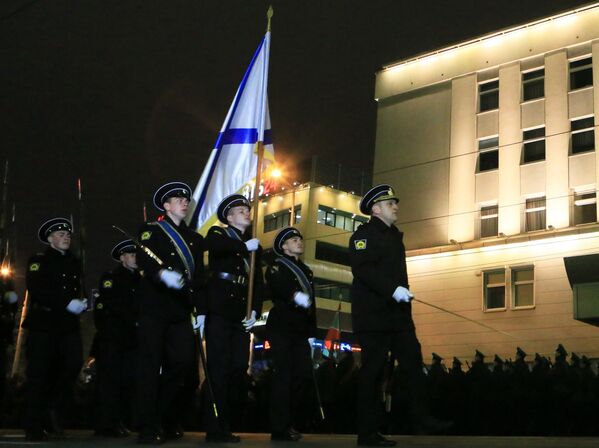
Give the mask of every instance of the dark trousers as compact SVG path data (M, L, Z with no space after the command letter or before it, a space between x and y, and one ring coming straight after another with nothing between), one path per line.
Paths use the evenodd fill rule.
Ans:
M246 375L249 359L249 334L244 329L240 322L233 322L215 314L211 314L207 317L205 329L207 362L209 375L211 380L219 416L218 421L214 415L208 393L205 402L206 432L230 431L231 421L235 412L241 413L246 402Z
M83 363L82 343L79 331L60 334L54 334L45 332L29 331L27 336L26 355L27 364L26 371L26 381L24 427L26 431L40 431L48 426L49 412L54 410L57 417L64 417L67 407L72 396L73 387Z
M139 319L138 337L139 349L138 354L139 358L137 379L138 385L138 404L139 428L142 433L159 433L164 422L175 424L184 410L176 408L176 399L184 383L186 374L192 367L194 356L194 337L190 320L171 322L166 319L154 316L144 315Z
M137 351L133 348L124 348L115 341L99 341L98 346L98 351L96 363L97 369L97 386L98 410L96 428L100 430L115 428L122 424L131 424L134 414L135 390L135 371L137 367Z
M268 338L271 348L271 352L274 368L271 385L270 406L270 414L271 432L284 432L292 426L295 412L299 410L302 403L311 402L308 394L313 393L312 366L310 347L307 338L291 333L269 333Z
M361 366L358 376L357 407L357 425L358 435L365 436L378 431L381 420L383 393L382 386L385 368L388 362L388 354L390 350L393 358L399 360L399 367L403 372L410 385L409 389L412 420L415 422L421 419L427 412L425 385L426 378L422 369L423 363L420 344L414 330L401 332L368 332L356 334L359 343L361 347Z

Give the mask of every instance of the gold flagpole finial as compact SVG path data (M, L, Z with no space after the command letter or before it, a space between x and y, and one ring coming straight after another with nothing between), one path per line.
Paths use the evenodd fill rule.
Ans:
M267 32L270 32L271 30L271 19L274 14L274 11L272 5L270 5L268 10L267 13L268 24L267 25Z

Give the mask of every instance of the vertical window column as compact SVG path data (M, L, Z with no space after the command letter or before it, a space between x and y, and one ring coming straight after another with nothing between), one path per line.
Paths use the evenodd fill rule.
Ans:
M544 230L546 227L546 197L541 197L539 198L526 199L525 222L525 231L530 232L528 231Z

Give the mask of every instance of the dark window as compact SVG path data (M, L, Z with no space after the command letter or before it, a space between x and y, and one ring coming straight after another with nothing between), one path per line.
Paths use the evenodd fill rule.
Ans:
M575 61L571 61L569 65L570 67L570 90L574 90L594 85L593 84L592 59L593 58L589 57Z
M526 227L526 231L542 230L546 228L546 200L544 196L540 198L534 198L526 200L526 220L525 225Z
M543 160L545 160L545 127L524 131L523 136L524 143L523 146L523 164Z
M498 208L497 204L492 206L483 207L481 208L480 225L480 234L481 238L496 236L498 235Z
M593 151L595 148L594 125L594 116L582 119L571 121L571 129L572 133L571 140L571 154L575 154L588 151Z
M286 209L273 213L269 214L264 217L264 232L274 231L290 225L290 220L291 216L290 209ZM301 205L295 205L294 210L295 215L294 217L295 223L299 223L301 218L300 211L301 213Z
M523 100L526 101L530 100L544 97L544 69L538 69L533 71L527 72L522 74L523 86Z
M588 192L586 193L574 193L574 207L573 216L574 224L576 225L580 224L593 223L597 221L596 199L596 192Z
M479 84L479 112L483 112L489 110L497 109L499 104L499 81L497 80Z
M315 258L319 260L326 261L347 266L351 265L350 264L349 259L349 249L346 247L336 245L320 241L316 241Z
M485 310L498 309L505 308L505 270L488 271L484 273L484 282Z
M318 278L314 278L314 282L315 294L317 297L334 300L339 300L347 302L351 301L350 300L350 285L326 279Z
M478 172L482 172L490 170L498 169L498 137L486 138L488 139L479 140L479 149L478 168Z
M317 224L322 224L351 232L355 231L360 224L367 221L368 218L322 205L318 205Z

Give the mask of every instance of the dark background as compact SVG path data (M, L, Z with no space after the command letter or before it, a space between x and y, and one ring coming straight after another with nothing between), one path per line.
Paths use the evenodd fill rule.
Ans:
M290 171L314 155L322 155L356 169L372 170L377 105L373 99L375 72L381 65L589 3L563 0L446 1L336 0L332 1L190 0L2 0L0 7L0 99L1 103L0 161L10 160L9 200L16 205L17 224L10 231L17 236L17 277L22 279L26 258L33 252L44 249L35 236L39 224L49 217L74 215L77 222L76 178L82 177L85 206L89 287L95 286L100 272L111 266L109 251L121 237L109 228L114 222L134 232L142 220L142 201L147 201L151 219L154 215L150 203L155 187L168 180L182 180L195 187L237 87L265 30L268 3L274 6L270 67L269 95L276 156ZM306 181L307 174L297 170L293 177Z

